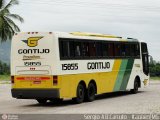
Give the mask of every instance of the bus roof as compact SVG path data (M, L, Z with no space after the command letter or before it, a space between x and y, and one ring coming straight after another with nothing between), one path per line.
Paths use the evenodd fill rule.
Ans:
M108 34L92 33L84 32L69 32L71 33L63 32L55 32L57 33L59 37L74 38L87 39L102 40L106 40L121 41L135 42L139 42L139 40L134 38L125 38L125 39L119 36L112 35Z
M106 34L93 33L79 32L71 32L70 34L77 36L87 36L96 37L109 38L123 38L118 36Z
M69 32L71 33L65 32L22 32L20 33L16 33L16 35L19 34L52 34L52 33L57 35L58 37L67 38L74 38L85 39L102 40L106 40L121 41L135 42L139 42L139 40L134 38L123 38L119 36L107 34L94 33L84 32ZM144 42L143 40L142 42Z

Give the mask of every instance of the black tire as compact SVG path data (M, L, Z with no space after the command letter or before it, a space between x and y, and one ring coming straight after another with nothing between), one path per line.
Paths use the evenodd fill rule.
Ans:
M44 104L48 101L45 99L35 99L39 102L37 103Z
M85 93L85 87L81 84L79 84L77 88L77 94L76 92L77 96L76 98L73 98L73 101L78 104L83 102L84 101Z
M96 88L95 84L93 83L89 83L88 88L86 94L86 99L89 103L90 102L95 100Z
M139 80L135 79L134 83L134 87L135 88L131 89L131 93L133 94L136 94L138 91L139 86L138 81Z

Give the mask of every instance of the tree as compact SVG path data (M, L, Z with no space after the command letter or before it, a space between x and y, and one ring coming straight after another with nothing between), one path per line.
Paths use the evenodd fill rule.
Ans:
M8 64L7 66L7 64L0 61L0 75L8 74L6 75L10 74L10 68Z
M21 22L24 22L23 18L16 14L14 14L10 13L10 9L9 11L10 7L13 7L11 6L15 5L20 3L16 0L10 0L10 1L6 6L5 4L5 0L0 0L0 41L2 42L7 40L8 39L12 39L12 35L13 36L15 32L20 32L20 31L19 27L15 24L13 20L17 20Z
M160 76L160 63L156 62L158 63L155 62L153 65L153 63L151 64L150 62L150 75L153 76Z

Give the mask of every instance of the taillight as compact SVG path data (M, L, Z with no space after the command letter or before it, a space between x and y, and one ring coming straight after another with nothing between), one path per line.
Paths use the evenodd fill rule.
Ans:
M53 85L57 85L58 83L58 76L53 76Z
M35 68L30 68L30 70L35 70Z
M11 83L14 84L14 76L11 76Z

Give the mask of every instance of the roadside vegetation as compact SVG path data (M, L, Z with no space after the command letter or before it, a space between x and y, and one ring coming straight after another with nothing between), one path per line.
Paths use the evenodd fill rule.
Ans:
M160 80L160 62L153 61L153 63L151 60L150 65L150 75L152 80Z
M160 80L160 77L150 77L151 80Z
M5 63L4 64L1 60L0 62L0 81L5 80L10 80L10 66Z
M8 40L11 40L13 35L17 32L20 32L20 28L16 25L14 21L24 22L23 18L17 14L13 13L11 13L10 8L14 6L19 4L19 1L17 0L0 0L0 45L2 41L3 42L4 42ZM5 63L4 64L1 60L0 62L0 81L5 80L10 80L10 66Z
M9 81L10 79L10 75L0 75L0 81Z

